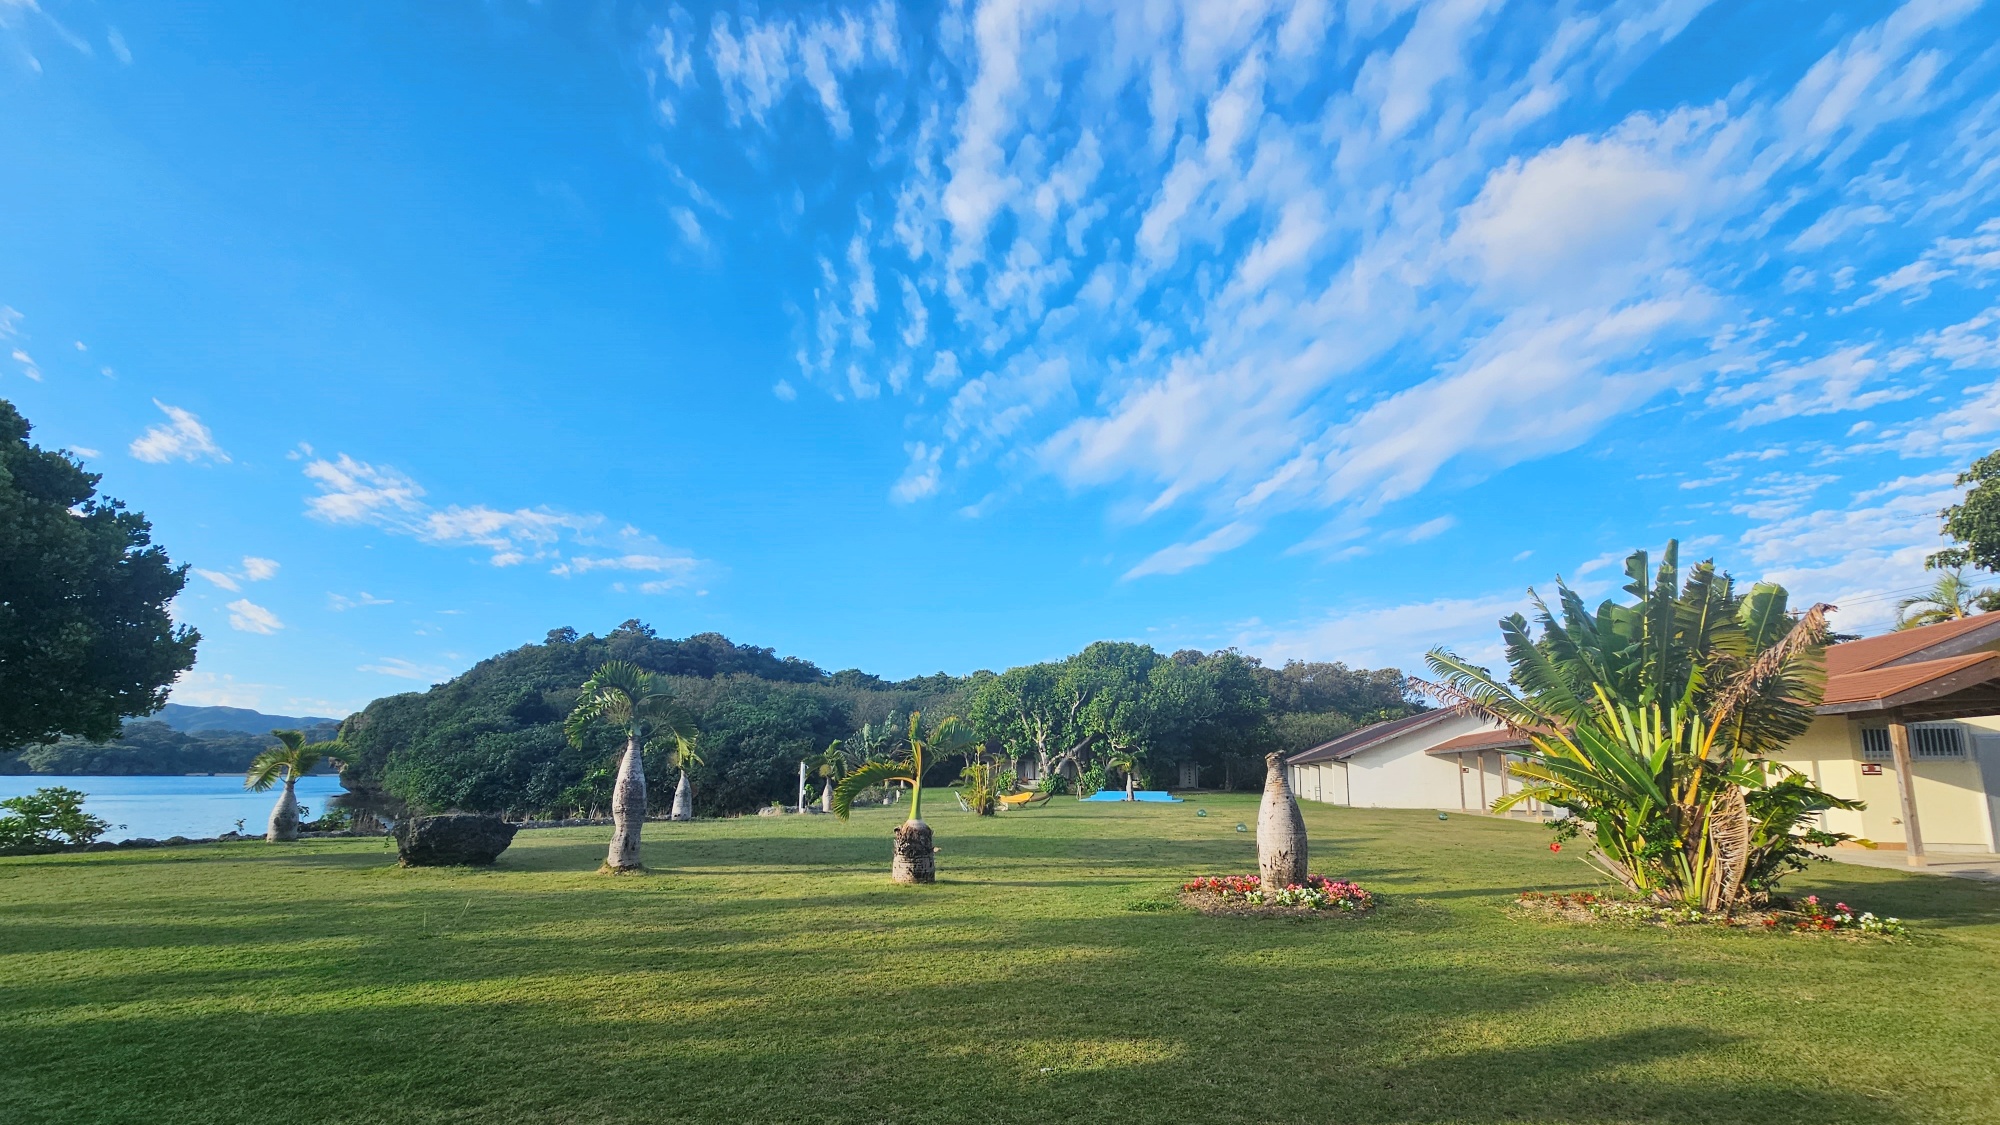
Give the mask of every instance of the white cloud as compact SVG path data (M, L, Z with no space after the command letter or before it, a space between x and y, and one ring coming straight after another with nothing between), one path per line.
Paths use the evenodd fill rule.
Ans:
M329 592L328 597L328 608L333 611L340 612L355 608L394 604L391 599L377 598L364 590L351 597Z
M908 503L937 493L941 476L939 465L942 448L919 442L906 447L909 462L903 473L891 488L890 495L897 503Z
M1241 521L1228 524L1194 541L1174 544L1157 551L1124 573L1123 579L1128 580L1150 575L1166 575L1177 574L1202 564L1247 542L1257 534L1259 527Z
M272 634L284 628L283 624L273 612L246 599L239 599L228 604L229 623L234 629L245 632L266 635Z
M129 451L133 457L148 463L164 463L175 459L190 462L206 459L212 462L230 462L230 456L216 444L211 433L195 414L179 407L171 406L154 399L154 403L169 419L168 424L152 426L130 444Z
M372 526L434 546L476 547L489 552L492 565L505 567L531 561L549 561L552 574L587 573L592 559L641 557L676 561L692 574L699 569L699 561L686 552L668 547L632 525L613 525L603 514L570 512L545 506L504 510L483 505L434 507L425 500L426 491L411 478L394 468L361 462L341 452L334 459L312 458L302 470L320 491L306 500L306 515L329 524Z
M1233 645L1274 665L1290 659L1339 660L1358 667L1397 667L1409 674L1425 674L1422 656L1432 648L1443 647L1486 667L1505 670L1498 621L1504 616L1530 608L1525 592L1481 597L1447 598L1368 609L1343 610L1326 616L1277 626L1250 626L1237 632Z
M1842 607L1835 624L1844 631L1871 633L1892 622L1895 597L1928 583L1934 576L1923 570L1923 557L1941 548L1937 512L1960 497L1949 471L1904 477L1854 495L1846 508L1805 509L1795 506L1767 522L1750 528L1741 544L1762 578L1785 584L1797 605L1826 601Z
M1871 354L1871 345L1846 346L1814 359L1775 363L1758 377L1735 385L1718 387L1709 395L1709 403L1721 406L1748 406L1731 424L1738 429L1796 417L1866 409L1910 397L1920 389L1882 382L1891 371Z
M274 577L280 568L280 563L270 559L246 555L242 560L243 572L250 581L263 581Z
M425 683L436 683L446 680L450 675L449 669L441 666L416 663L403 658L387 657L376 662L357 666L356 670Z
M1462 0L1352 4L1147 5L999 0L946 10L935 27L906 31L895 15L719 19L673 39L660 78L683 112L702 98L707 120L726 118L763 180L727 173L750 207L803 217L799 266L818 271L796 314L798 376L842 400L901 399L909 461L890 493L900 503L948 491L962 474L972 496L1020 495L1034 477L1114 495L1111 505L1143 522L1179 506L1201 528L1270 527L1288 509L1330 509L1351 524L1393 500L1580 447L1672 396L1729 408L1744 424L1885 406L1927 378L1892 341L1828 342L1815 362L1772 344L1824 310L1762 307L1785 293L1854 289L1857 267L1837 257L1863 239L1885 247L1944 197L1926 191L1924 149L1875 156L1863 174L1841 166L1876 129L1930 111L1964 70L1963 3L1920 0L1844 34L1788 88L1783 72L1700 105L1663 104L1605 119L1620 83L1707 7L1706 1L1614 4L1587 12ZM2000 228L1954 226L1908 274L1891 271L1865 293L1915 296L1944 276L1969 284L2000 247ZM1216 557L1241 533L1215 531L1139 564L1161 574ZM787 141L831 153L797 176L765 158ZM830 82L804 74L808 27L823 26ZM1977 358L1985 331L1971 326L1933 346ZM1976 184L1985 149L1942 139ZM803 94L810 134L776 107ZM822 205L827 175L863 185ZM918 57L859 41L884 29ZM678 53L692 52L697 81L683 82ZM1785 242L1811 262L1769 261Z
M228 573L200 568L193 568L195 573L209 582L225 590L233 592L241 591L236 577Z

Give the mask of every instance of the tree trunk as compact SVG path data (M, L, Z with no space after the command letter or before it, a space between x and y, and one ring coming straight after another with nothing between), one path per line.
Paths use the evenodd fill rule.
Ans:
M294 790L296 778L288 776L269 819L266 838L267 842L293 841L298 838L300 818L299 809Z
M930 884L935 882L935 852L931 827L921 820L909 820L897 828L894 837L892 865L892 881L901 884Z
M676 789L670 815L672 820L685 822L692 820L691 790L687 771L683 768Z
M832 788L830 779L823 783L823 788L820 797L819 806L822 813L829 813L833 812L832 803Z
M1267 756L1267 774L1260 808L1257 831L1260 875L1264 889L1273 890L1306 883L1309 869L1306 831L1302 817L1285 778L1281 754Z
M605 869L614 873L643 870L641 859L641 834L646 812L646 785L639 738L636 729L628 738L627 748L622 758L613 793L613 808L614 832L605 863Z
M1137 800L1134 795L1135 785L1135 779L1132 771L1127 770L1127 775L1125 789L1125 800L1129 802Z

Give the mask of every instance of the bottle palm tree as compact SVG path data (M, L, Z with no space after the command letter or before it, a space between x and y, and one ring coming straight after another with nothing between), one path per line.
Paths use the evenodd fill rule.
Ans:
M1309 875L1308 842L1302 816L1285 776L1282 753L1267 755L1267 776L1260 807L1257 828L1260 884L1267 891L1307 883Z
M1954 567L1941 572L1937 580L1929 589L1918 595L1903 599L1897 603L1896 628L1900 630L1965 618L1978 611L1990 611L2000 599L2000 590L1977 587L1965 578L1962 568Z
M673 734L674 745L667 754L668 765L680 772L671 807L670 819L678 823L692 820L692 797L689 771L691 766L704 764L699 751L697 737L686 735L677 730Z
M849 764L842 740L834 740L818 758L814 771L815 775L823 779L820 807L822 812L832 812L833 787L847 772Z
M694 735L683 711L674 703L670 690L660 678L626 661L606 661L582 687L580 696L566 722L565 731L572 745L581 746L590 724L600 719L626 732L626 744L620 762L612 796L614 832L602 870L611 874L642 871L641 836L648 805L642 750L649 734Z
M926 735L921 731L919 711L910 715L907 740L908 758L868 762L846 774L834 788L832 799L833 812L844 820L850 816L853 800L863 789L897 783L907 784L912 795L907 820L896 830L892 862L892 881L899 883L933 883L935 879L935 851L932 830L922 819L921 803L927 759L960 753L977 739L970 727L954 716L942 720Z
M244 786L254 792L263 792L282 781L283 790L269 818L266 839L271 842L296 840L299 832L300 811L295 792L296 781L317 766L322 759L333 759L342 748L338 740L310 744L300 730L280 729L270 732L281 744L263 752L250 764Z

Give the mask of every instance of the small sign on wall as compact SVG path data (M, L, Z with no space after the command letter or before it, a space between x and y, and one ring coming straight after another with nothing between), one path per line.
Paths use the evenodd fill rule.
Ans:
M1864 763L1862 766L1862 774L1868 776L1878 776L1882 774L1883 770L1881 765L1876 763Z

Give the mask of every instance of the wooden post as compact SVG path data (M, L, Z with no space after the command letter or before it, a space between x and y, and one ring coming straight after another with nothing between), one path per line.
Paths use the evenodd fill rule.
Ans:
M1467 811L1466 788L1464 777L1467 770L1464 760L1464 752L1460 751L1455 757L1456 763L1459 769L1459 786L1461 802L1461 811Z
M1508 794L1508 754L1503 748L1497 755L1499 774L1499 796L1504 799Z
M1477 754L1479 773L1479 788L1481 808L1482 812L1491 811L1487 798L1485 751L1481 750Z
M1896 711L1890 713L1889 732L1894 767L1896 771L1907 851L1906 857L1908 865L1921 866L1926 863L1917 807L1909 729L1902 712Z

